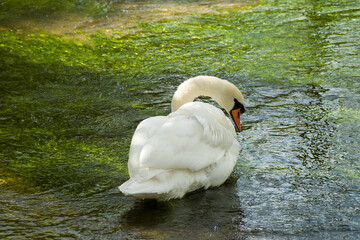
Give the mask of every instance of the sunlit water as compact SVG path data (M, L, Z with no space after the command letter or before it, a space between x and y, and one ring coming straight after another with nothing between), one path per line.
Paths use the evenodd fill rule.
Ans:
M1 157L4 165L11 161L18 162L20 167L34 169L29 176L31 186L22 192L20 187L10 188L7 183L16 182L12 173L0 172L6 176L0 183L0 238L19 239L60 238L67 239L358 239L360 235L360 153L359 149L360 129L360 110L359 71L359 34L355 31L359 26L359 8L342 6L344 12L341 16L327 12L322 14L340 18L321 30L326 32L318 45L328 50L327 55L313 56L317 60L327 62L322 65L322 75L326 81L321 85L301 83L283 83L260 78L251 78L244 74L223 74L219 76L231 81L241 89L246 99L247 112L242 117L244 130L237 136L242 147L237 164L229 180L221 187L189 194L182 199L168 202L143 201L124 196L115 188L127 178L114 166L121 165L126 160L129 142L136 126L144 118L155 115L164 115L169 112L171 97L178 84L190 76L184 75L134 76L131 84L117 85L107 84L107 75L101 78L102 82L90 76L75 89L70 85L43 85L35 90L19 89L35 100L30 109L26 103L26 97L14 97L15 104L6 108L0 120L10 125L18 124L18 132L3 132ZM301 59L293 67L295 77L314 71L308 67L310 59ZM269 69L256 69L257 76L269 76L267 72L276 71L274 63L269 63ZM23 164L22 161L35 161L42 158L43 167ZM45 129L54 128L52 133L36 132L34 126L41 126ZM260 48L243 57L263 55ZM88 103L88 109L79 111L80 107L84 102ZM17 120L14 116L19 112L25 112ZM12 171L16 171L16 164L12 163ZM119 98L116 102L110 100Z
M155 22L160 20L177 19L183 18L192 14L215 13L217 9L239 9L246 5L253 4L254 0L243 0L239 1L231 0L223 0L219 1L211 0L189 1L185 0L175 1L159 1L137 0L123 1L120 0L116 1L109 1L112 10L100 18L100 19L88 14L70 13L53 13L53 15L37 16L34 18L28 17L24 19L20 17L14 16L5 22L5 26L13 28L28 31L40 30L56 34L64 34L81 36L75 33L92 32L100 29L105 30L115 30L123 32L134 32L138 23L147 22Z

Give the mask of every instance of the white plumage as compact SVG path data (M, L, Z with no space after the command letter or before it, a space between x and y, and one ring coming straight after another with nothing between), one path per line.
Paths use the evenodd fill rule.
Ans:
M200 102L188 102L201 95L210 96L213 91L222 91L221 87L225 84L229 89L224 88L227 95L212 94L222 98L219 102L230 105L229 100L234 106L234 98L243 104L243 98L239 90L229 82L213 77L200 76L188 80L181 84L174 95L172 104L173 112L167 116L152 117L144 120L138 125L131 142L128 165L130 178L118 188L126 195L130 195L139 198L148 198L162 200L167 200L173 198L181 198L187 193L203 187L206 189L213 186L219 186L227 179L235 166L240 148L234 127L230 121L221 110L209 104ZM196 87L196 83L203 85L200 89ZM226 110L230 112L231 108Z

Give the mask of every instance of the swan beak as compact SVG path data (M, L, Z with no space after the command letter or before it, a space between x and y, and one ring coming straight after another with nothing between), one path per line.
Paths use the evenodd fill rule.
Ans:
M241 112L240 108L236 108L238 109L234 109L230 111L230 116L231 114L232 119L234 122L236 127L239 132L241 131L241 125L240 118Z

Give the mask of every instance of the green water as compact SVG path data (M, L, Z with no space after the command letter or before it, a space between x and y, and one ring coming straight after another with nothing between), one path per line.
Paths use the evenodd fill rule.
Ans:
M226 239L358 239L360 235L360 87L360 1L303 1L263 1L234 5L234 1L223 1L221 7L210 1L178 1L179 6L206 7L211 10L182 17L161 19L139 23L130 33L102 25L102 30L88 32L77 28L76 33L63 35L20 28L14 22L28 21L30 17L21 3L13 12L6 8L10 1L2 5L0 36L0 145L0 238L5 239ZM172 95L179 84L187 78L203 74L217 76L229 80L239 87L245 96L247 111L243 118L243 131L237 135L242 147L237 164L229 180L221 187L189 194L183 199L162 203L137 200L122 195L116 188L128 178L127 163L129 145L133 132L140 121L151 116L169 114ZM69 12L85 17L91 16L106 24L123 5L115 1L107 5L95 5L96 1L76 1L72 4L52 6L50 1L44 1L42 7L30 9L38 19L44 11L49 12L45 22ZM157 7L169 7L171 3L164 1L149 1ZM150 2L132 1L141 11L147 12L141 7Z

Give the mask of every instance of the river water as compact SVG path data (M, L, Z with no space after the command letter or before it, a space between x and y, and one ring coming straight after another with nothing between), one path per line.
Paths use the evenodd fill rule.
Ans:
M134 25L134 19L127 25L118 20L118 33L87 35L98 28L116 29L115 16L89 21L80 15L75 20L90 24L82 27L67 21L61 31L43 26L47 22L37 18L31 23L17 22L3 23L1 47L2 64L1 75L1 95L0 210L0 238L5 239L360 239L360 33L360 1L276 1L248 2L224 1L220 3L199 1L151 2L126 1L115 4L114 9L122 9L121 18L141 15L148 25ZM214 75L229 80L239 87L245 96L247 110L242 119L243 131L237 135L242 148L235 169L227 182L220 187L188 194L182 199L163 202L137 200L123 195L116 188L128 178L126 170L127 154L132 134L139 122L147 117L169 114L171 97L179 83L188 78L200 74ZM46 49L36 52L44 39L51 42L48 47L61 48L54 35L65 34L67 38L80 39L76 47L65 41L66 51L74 51L66 61L60 58L66 57L55 51L49 55L58 60L45 59ZM95 62L81 55L81 51L94 55ZM62 18L49 20L49 24L60 23ZM120 44L125 44L120 52L115 49ZM85 42L78 36L83 34L88 38ZM20 33L8 28L21 28ZM85 33L72 33L83 28Z

